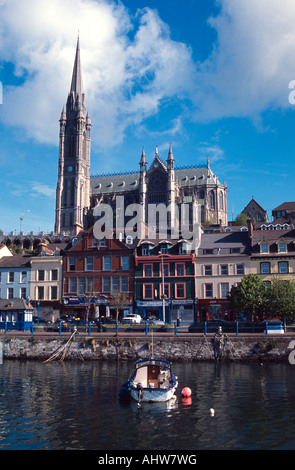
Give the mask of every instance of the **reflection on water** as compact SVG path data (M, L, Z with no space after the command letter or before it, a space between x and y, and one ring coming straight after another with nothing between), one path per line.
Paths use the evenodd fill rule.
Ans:
M132 363L100 362L50 363L5 361L0 367L0 449L47 449L132 450L137 449L156 450L257 449L293 449L295 442L294 402L295 398L295 367L289 364L187 363L175 363L173 369L179 380L176 400L165 403L142 403L139 408L136 402L121 403L118 398L120 386L128 378ZM192 389L191 398L182 398L181 391L186 385ZM215 409L215 416L210 416L210 408Z

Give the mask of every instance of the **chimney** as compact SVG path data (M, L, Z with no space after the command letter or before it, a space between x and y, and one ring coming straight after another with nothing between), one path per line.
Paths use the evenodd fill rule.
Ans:
M253 232L253 224L251 219L249 217L247 220L248 232L249 239L250 238L252 238Z

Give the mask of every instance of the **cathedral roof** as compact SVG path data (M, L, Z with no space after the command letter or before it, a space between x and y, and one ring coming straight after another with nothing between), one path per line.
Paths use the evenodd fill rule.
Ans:
M132 172L130 173L119 173L100 175L95 176L91 178L91 193L94 194L117 193L133 191L137 191L138 189L140 173ZM220 184L217 176L213 174L210 168L207 166L191 167L183 167L175 170L175 178L180 187L191 187L207 185L213 185Z

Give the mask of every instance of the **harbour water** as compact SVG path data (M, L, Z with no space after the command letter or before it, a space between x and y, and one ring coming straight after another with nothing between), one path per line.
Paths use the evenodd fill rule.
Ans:
M133 363L119 362L53 362L45 364L37 361L24 361L4 360L0 367L0 450L94 450L98 451L157 450L161 451L242 450L258 449L263 450L295 449L295 366L288 363L273 364L209 363L174 363L174 373L178 376L179 384L176 400L170 403L152 404L121 403L118 398L120 386L127 379ZM180 391L186 386L192 390L191 399L184 399ZM213 417L209 414L210 407L216 411Z

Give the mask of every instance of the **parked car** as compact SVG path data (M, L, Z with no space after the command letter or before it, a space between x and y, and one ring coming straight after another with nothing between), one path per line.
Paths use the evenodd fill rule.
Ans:
M142 319L143 318L139 315L135 314L128 314L122 319L122 323L141 323Z
M157 319L159 318L154 317L150 317L145 320L147 323L153 325L151 324L158 325L164 325L165 323L164 321Z

